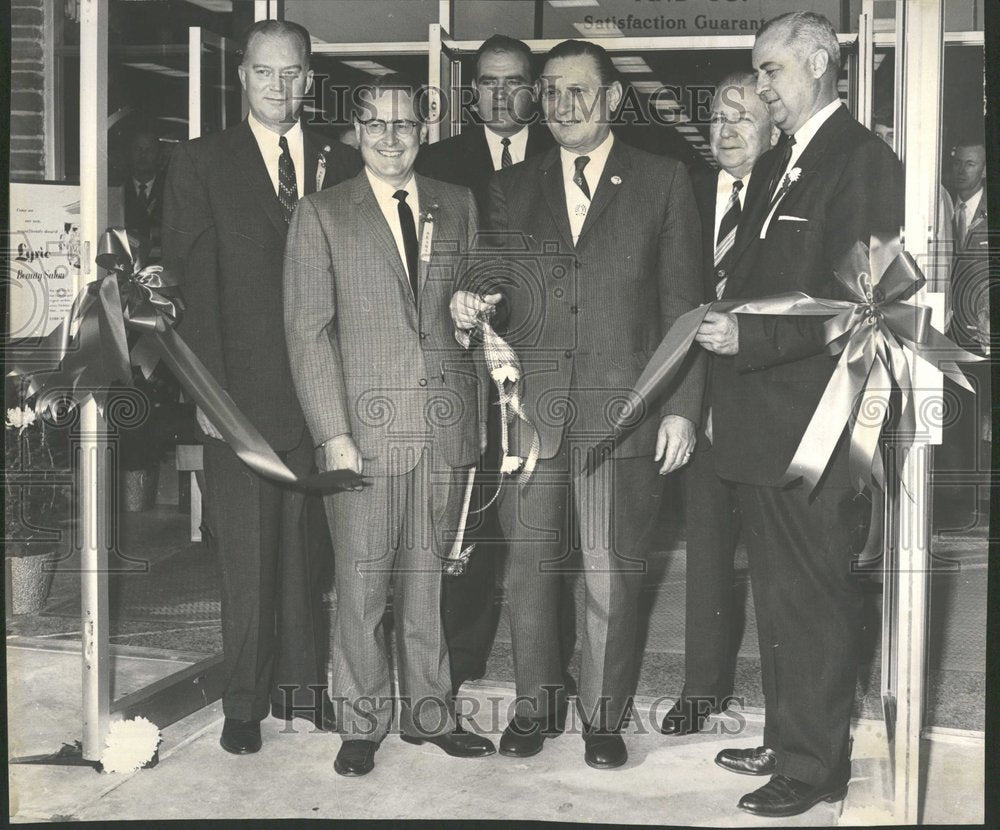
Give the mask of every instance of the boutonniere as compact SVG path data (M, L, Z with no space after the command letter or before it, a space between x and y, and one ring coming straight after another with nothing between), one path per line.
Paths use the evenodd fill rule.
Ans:
M615 175L610 178L611 183L616 186L621 184L622 180L620 176Z
M788 190L792 184L798 180L801 176L802 171L800 167L794 167L786 172L781 181L780 185L774 193L769 204L774 206L783 196Z
M786 179L789 184L796 182L800 177L802 172L800 167L794 167L786 173Z
M318 192L322 189L325 178L327 162L326 155L331 149L330 145L325 145L318 155L317 163L316 182L315 190Z
M422 228L422 235L420 249L420 259L426 262L430 261L432 245L433 228L434 218L434 211L437 211L439 206L435 203L430 206L429 209L420 211L420 217Z

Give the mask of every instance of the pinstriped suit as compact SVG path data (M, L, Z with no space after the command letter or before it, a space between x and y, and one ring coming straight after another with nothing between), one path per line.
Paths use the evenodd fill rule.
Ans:
M509 312L508 334L524 365L526 409L541 437L541 461L530 483L505 489L500 508L501 523L510 546L508 593L517 688L520 715L539 718L551 715L564 694L559 638L560 571L566 571L571 537L579 530L587 595L578 701L586 721L598 728L616 728L635 686L637 601L653 519L662 506L661 487L653 457L660 414L677 414L697 423L704 367L695 365L662 403L661 413L653 413L624 439L593 477L579 475L586 452L609 432L614 401L630 390L672 321L701 302L700 226L688 175L680 163L641 151L615 140L575 247L570 234L559 147L496 174L490 185L490 230L522 232L540 265L538 284L513 282L505 291Z
M391 716L391 682L381 623L393 570L397 572L393 603L400 660L401 729L412 734L442 734L454 728L448 660L440 617L440 563L435 556L447 553L447 530L455 524L462 489L452 485L479 456L477 382L472 357L455 343L448 307L460 254L467 252L478 223L472 194L466 189L417 176L416 181L422 211L432 215L434 253L420 263L419 300L416 304L392 234L364 172L354 179L301 201L290 225L284 270L285 324L292 375L308 426L317 444L349 432L364 457L364 473L373 480L363 491L337 493L325 499L335 552L338 607L333 646L334 694L347 700L337 725L345 737L379 741L388 729ZM428 700L418 715L407 710L406 701ZM426 221L421 219L417 237L422 241Z

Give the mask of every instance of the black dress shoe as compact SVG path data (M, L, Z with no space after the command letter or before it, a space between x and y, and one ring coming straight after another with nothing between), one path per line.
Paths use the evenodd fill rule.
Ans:
M619 733L598 731L591 732L584 730L585 760L588 766L598 769L610 769L622 766L627 762L628 758L627 750L624 741Z
M774 775L769 782L757 790L743 796L737 805L740 809L758 816L773 817L784 817L800 815L821 801L834 802L845 799L848 787L847 779L842 776L821 785L814 785L781 775Z
M369 773L374 767L374 756L379 744L373 741L363 740L344 740L335 760L333 769L340 775L350 777L358 777Z
M767 747L762 746L754 749L725 749L718 753L715 759L717 765L731 772L748 775L769 775L774 773L777 763L777 759L773 750Z
M333 703L324 692L321 707L320 717L318 720L316 708L286 706L272 701L271 706L271 716L281 720L290 721L294 718L300 718L308 721L321 731L336 732L336 720Z
M687 735L696 733L703 730L712 710L706 707L706 701L681 697L673 705L663 719L660 730L664 735Z
M466 758L484 757L495 753L496 749L493 743L487 738L466 731L458 727L455 731L435 736L414 736L401 733L400 737L405 742L416 745L428 743L438 747L451 757Z
M511 757L526 758L537 754L542 750L545 738L554 736L545 730L543 722L521 716L515 715L505 729L500 738L499 749L500 754Z
M225 751L240 755L256 753L260 750L262 745L260 727L260 722L256 720L245 721L226 717L224 723L220 739L220 744Z

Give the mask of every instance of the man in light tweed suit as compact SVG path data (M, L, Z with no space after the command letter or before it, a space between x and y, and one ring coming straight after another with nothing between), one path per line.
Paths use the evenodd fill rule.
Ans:
M362 91L355 127L366 169L355 178L300 202L290 226L284 268L285 326L293 378L323 469L350 469L371 477L371 485L325 498L333 542L338 598L332 653L334 691L343 705L337 721L343 741L334 766L339 775L361 776L373 769L375 752L389 729L393 709L390 671L381 623L394 570L393 609L397 641L401 734L410 743L430 742L455 757L477 757L494 753L492 742L456 725L447 651L440 614L441 558L449 553L449 531L457 526L467 472L481 453L476 373L472 359L455 342L448 310L460 254L468 251L478 223L471 191L412 174L419 144L426 131L414 101L418 93L401 78L388 76Z
M611 135L610 119L623 94L609 55L593 43L566 40L549 51L541 77L541 106L559 147L497 173L491 183L488 206L490 230L524 233L539 262L540 283L500 286L508 307L507 337L523 362L524 406L540 435L540 461L527 485L505 487L499 513L511 554L507 586L518 705L500 741L500 753L521 758L541 751L545 739L562 731L567 692L561 670L558 603L573 534L579 533L587 598L577 705L584 723L585 762L598 769L624 765L628 755L621 733L636 683L638 597L656 515L663 509L661 476L684 465L693 450L703 382L703 364L694 364L663 401L615 447L613 455L588 476L584 463L611 428L612 418L675 318L702 302L699 220L688 175L680 162L633 149ZM457 327L469 328L494 297L463 290L452 302ZM569 268L548 266L555 254L570 258Z

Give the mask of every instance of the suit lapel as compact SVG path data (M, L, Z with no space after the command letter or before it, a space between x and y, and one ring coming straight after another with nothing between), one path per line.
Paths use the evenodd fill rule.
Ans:
M541 189L552 215L555 225L570 250L574 248L567 210L559 147L554 147L544 158L540 166L541 178Z
M630 159L625 145L620 140L615 140L613 144L596 190L584 221L578 241L578 247L584 240L589 230L597 221L599 217L622 189L630 186L629 177L631 170Z
M387 259L392 265L396 278L400 281L408 295L412 294L409 282L395 239L383 213L376 200L365 171L364 169L354 178L351 199L359 208L361 218L362 232L370 233L382 247Z
M305 165L304 196L316 192L316 179L320 155L329 151L329 145L324 145L320 138L312 133L304 130L304 161Z
M248 124L245 120L238 129L234 130L232 143L233 157L237 166L247 181L259 204L281 235L285 235L288 230L281 204L275 192L259 148Z
M470 134L470 139L466 146L467 162L467 167L475 172L478 181L488 180L494 171L492 159L485 134L485 127L478 126Z

